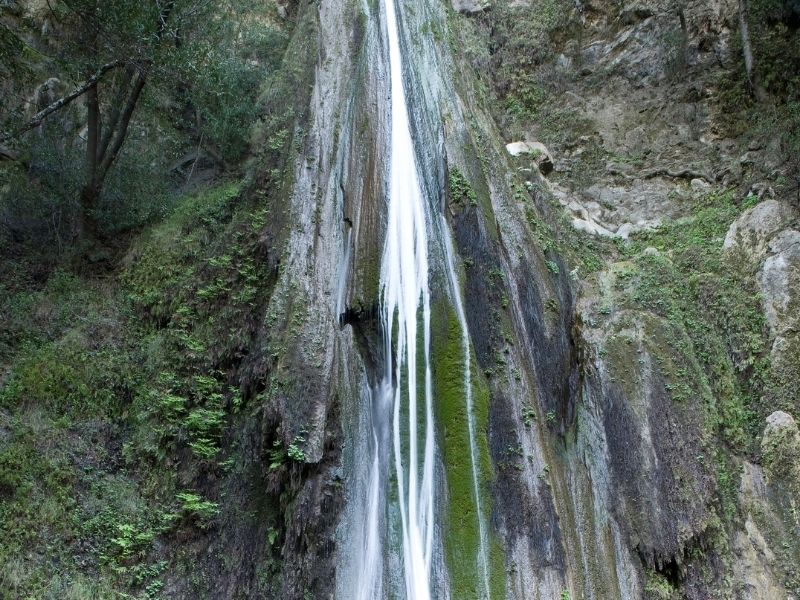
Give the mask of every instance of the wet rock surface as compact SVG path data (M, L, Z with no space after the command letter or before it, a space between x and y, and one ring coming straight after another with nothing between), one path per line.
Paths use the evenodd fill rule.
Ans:
M713 71L731 62L732 2L690 3L680 9L658 2L612 7L599 3L578 7L586 34L579 40L563 34L549 65L561 80L560 99L582 125L545 145L540 126L503 140L460 55L429 34L446 21L444 7L426 2L405 14L401 43L408 58L409 103L425 190L443 209L454 237L475 361L489 396L485 431L493 469L489 485L492 535L502 549L501 581L511 598L618 598L716 597L769 598L786 592L795 533L787 526L788 484L765 477L753 454L729 452L720 440L719 387L706 373L708 356L694 345L686 325L656 303L648 309L631 301L647 268L673 269L674 252L660 243L643 246L635 259L600 265L591 276L570 270L554 250L545 227L564 211L571 227L587 237L636 244L649 233L690 220L724 190L735 203L753 203L713 245L744 256L758 278L775 362L795 343L796 215L770 182L784 164L775 146L720 137L713 113ZM320 11L322 32L310 132L297 170L293 208L296 223L283 283L287 298L301 291L302 303L316 308L294 336L285 372L302 384L279 401L286 443L302 432L309 464L286 551L285 592L294 598L302 589L291 577L341 597L358 576L349 561L360 505L350 495L359 472L359 422L381 358L377 319L377 263L382 241L386 132L378 13L323 2ZM352 235L352 269L346 272L343 330L336 326L339 316L319 309L335 301L337 276L348 235ZM492 3L456 2L451 7L480 28L505 9ZM441 265L435 265L432 280L442 282ZM310 535L300 515L321 535Z
M721 136L715 89L719 73L737 62L734 2L673 4L665 2L631 3L619 8L592 1L577 10L583 27L559 29L542 43L551 47L533 78L540 88L556 90L537 107L528 129L507 118L506 151L530 187L541 187L557 201L582 239L614 240L631 260L603 264L589 278L580 273L572 334L577 350L579 379L565 406L549 413L548 388L536 390L546 416L565 437L551 446L546 433L533 454L548 457L561 543L565 549L565 579L574 597L599 598L737 597L760 598L792 596L794 587L792 560L798 546L781 484L765 484L757 456L720 449L717 419L724 393L706 375L708 352L690 342L688 327L657 300L644 311L638 303L654 292L640 287L650 268L665 272L684 268L681 253L652 233L668 228L682 245L681 223L693 223L723 192L742 208L735 224L706 242L727 259L760 293L767 353L787 382L795 371L797 270L795 257L797 218L787 180L789 163L774 141ZM528 139L546 142L554 167L545 180L531 158ZM500 11L476 19L489 39L501 46L506 40L492 29L502 23ZM565 119L550 103L563 107L575 129L548 131L547 118ZM792 395L778 390L763 402L792 406ZM690 275L713 289L714 281L702 268ZM530 305L532 299L510 293L511 301ZM729 480L739 482L741 469L742 490L732 492ZM723 518L732 532L729 538L719 527ZM533 8L532 3L518 2L513 6ZM510 75L502 85L518 84Z
M737 136L722 127L718 111L719 77L739 63L735 1L542 3L529 0L402 1L400 34L416 163L434 221L429 232L434 386L437 392L436 542L444 549L430 560L441 596L471 600L475 535L461 523L473 516L473 492L453 477L471 450L455 441L466 423L463 390L448 383L461 377L464 359L447 362L454 305L442 248L452 235L455 278L465 306L475 396L480 480L490 529L492 598L518 599L796 598L800 584L798 381L800 377L800 223L788 181L790 160L779 140ZM164 557L177 547L192 571L164 575L165 597L251 598L354 598L366 560L362 531L369 502L367 451L390 440L370 437L378 386L396 358L386 354L381 321L381 255L385 240L390 123L385 21L381 2L323 0L281 2L278 17L296 22L284 67L288 100L265 90L265 128L280 108L279 158L255 158L250 193L272 199L256 225L258 243L248 250L264 269L263 293L241 329L231 327L237 355L221 365L249 403L225 436L238 462L175 474L180 486L213 490L221 505L214 527L155 550ZM386 597L403 596L402 545L393 529L399 518L391 496L382 507ZM197 150L176 159L170 171L202 181L217 176L218 159ZM52 79L36 87L33 105L47 104L64 84ZM3 424L0 446L12 435ZM66 112L63 128L76 128ZM503 65L512 54L521 64Z

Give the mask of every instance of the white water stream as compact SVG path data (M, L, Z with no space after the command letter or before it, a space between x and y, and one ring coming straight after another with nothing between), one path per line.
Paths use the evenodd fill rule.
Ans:
M386 344L386 378L392 382L392 348L394 352L393 450L402 528L403 561L407 600L427 600L431 598L430 576L434 528L434 434L432 380L430 362L430 302L427 228L429 223L428 205L422 193L415 158L402 72L403 68L394 0L385 0L391 79L391 156L387 230L381 268L382 314ZM407 424L401 423L401 412L407 413ZM416 364L421 357L423 365ZM420 373L424 379L418 382Z
M368 465L361 466L364 512L356 538L360 540L359 556L355 557L357 577L355 600L379 600L384 594L384 548L388 493L386 489L389 465L388 446L391 440L402 541L402 576L406 600L431 600L434 592L441 596L447 589L439 590L431 581L434 550L436 484L434 480L436 453L430 349L431 339L428 239L429 229L434 229L430 206L423 193L414 151L405 86L395 0L384 0L390 65L391 101L391 148L387 227L381 265L382 319L384 342L385 369L381 385L371 393L371 403ZM471 373L471 355L467 323L454 266L453 251L446 222L442 215L439 222L444 240L445 262L453 299L462 334L464 385L474 497L480 546L476 562L481 597L490 600L487 526L481 500ZM344 302L343 278L341 274L336 310L340 315ZM348 231L345 261L349 262L351 239ZM346 264L339 270L345 275L348 268Z

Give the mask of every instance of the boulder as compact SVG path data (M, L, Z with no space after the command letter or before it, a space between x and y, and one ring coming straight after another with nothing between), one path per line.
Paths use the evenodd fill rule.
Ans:
M795 217L795 212L788 204L775 200L766 200L747 210L731 225L725 237L724 248L730 249L737 245L752 255L754 259L759 259L765 253L769 240L776 234L785 228Z
M552 156L546 146L539 142L527 142L519 141L507 144L506 149L511 156L517 157L524 154L531 155L538 169L543 175L547 175L553 171L554 164Z
M525 142L519 141L517 142L512 142L506 145L506 149L509 154L514 157L519 156L523 154L530 153L530 146Z
M793 230L785 230L776 235L768 244L769 255L762 265L757 278L763 300L765 312L773 337L795 329L797 317L790 308L793 301L797 301L800 294L800 232Z
M761 447L766 474L772 479L781 481L787 485L790 491L800 494L800 431L793 416L783 411L775 411L767 417L766 425L761 442Z
M572 220L572 225L575 230L584 232L593 235L604 237L614 237L613 233L595 222L575 217Z
M699 178L695 178L690 181L690 186L695 193L700 194L706 194L711 190L711 185L706 181Z
M488 9L491 3L487 0L452 0L452 7L458 12L465 14L473 14L481 12Z

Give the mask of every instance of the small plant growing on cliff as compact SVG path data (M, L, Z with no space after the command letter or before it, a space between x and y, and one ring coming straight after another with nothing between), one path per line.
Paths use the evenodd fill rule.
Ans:
M546 416L547 423L551 425L555 423L556 417L555 412L554 410L551 410L547 411Z
M555 261L549 260L547 262L546 260L546 265L549 272L554 275L558 275L560 273L560 269L558 265Z
M456 168L451 168L449 176L449 182L450 194L453 202L458 204L467 203L473 205L477 204L477 195L463 174Z
M203 529L208 528L213 520L219 512L219 504L203 499L202 496L190 491L177 493L175 498L181 502L181 512L188 518L192 519Z
M267 451L269 462L268 471L272 472L277 470L285 464L286 454L284 451L283 446L280 440L276 439L273 444L271 449Z
M267 531L267 540L270 547L274 545L277 540L279 536L278 530L271 526Z
M117 535L110 540L115 557L123 561L129 560L135 557L144 557L149 550L155 534L150 530L143 530L130 523L117 524Z
M522 413L522 417L523 423L526 427L530 427L536 420L536 414L534 409L531 405L527 404L523 406Z
M303 436L297 435L289 446L287 450L287 456L292 460L299 462L305 462L306 456L300 445L305 442L305 438Z

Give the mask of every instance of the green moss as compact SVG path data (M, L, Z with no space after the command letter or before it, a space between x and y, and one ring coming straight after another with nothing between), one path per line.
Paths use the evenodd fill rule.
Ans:
M461 329L455 313L448 305L441 303L434 307L433 358L433 373L437 420L441 433L441 447L447 476L448 500L446 519L445 548L451 582L453 598L481 598L482 584L478 561L480 542L477 521L467 416L464 392L464 361ZM487 528L490 522L491 506L487 487L493 478L487 438L489 399L489 390L479 373L474 357L471 357L474 412L483 511ZM489 530L489 549L490 583L493 597L504 597L505 591L503 554L499 543Z
M725 439L735 447L752 442L758 434L758 416L766 416L767 407L762 399L772 373L766 346L766 326L753 274L746 257L723 253L721 242L730 224L743 209L734 203L734 192L711 193L697 204L690 219L632 237L632 243L622 249L625 254L632 257L634 268L626 278L620 278L618 285L628 307L648 309L686 331L688 338L674 350L696 356L716 399L715 419ZM658 255L643 254L646 247L654 247L663 253Z
M646 582L644 591L646 600L673 600L679 598L680 594L668 580L662 575L654 571L648 571L646 574Z

